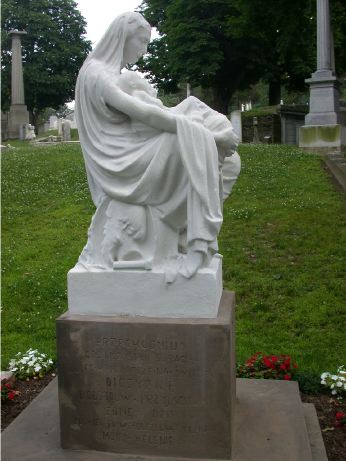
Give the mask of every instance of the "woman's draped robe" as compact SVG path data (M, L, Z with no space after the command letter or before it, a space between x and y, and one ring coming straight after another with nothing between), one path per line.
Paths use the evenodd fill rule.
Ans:
M177 114L177 134L159 131L138 121L131 121L128 116L107 105L107 92L117 79L112 74L97 63L90 62L80 73L76 93L76 116L91 194L97 208L91 227L103 226L105 222L105 204L111 199L127 204L148 206L155 209L160 219L174 230L180 232L187 227L187 247L206 253L217 251L217 236L222 223L222 202L223 190L220 158L224 159L224 153L218 150L213 136L226 128L232 129L231 124L226 117L214 111L195 98L188 98L170 111ZM80 262L88 265L96 262L94 253L98 249L90 249L87 244L85 256ZM193 121L197 117L199 122Z

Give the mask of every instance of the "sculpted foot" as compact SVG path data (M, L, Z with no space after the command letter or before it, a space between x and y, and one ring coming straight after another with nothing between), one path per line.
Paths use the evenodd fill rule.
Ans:
M194 275L195 275L199 268L201 268L203 263L204 258L204 254L202 252L196 251L190 251L182 261L182 265L179 271L180 274L184 277L189 279L190 278Z
M176 279L178 272L180 262L177 257L173 257L175 258L169 258L166 263L165 266L165 280L167 284L169 284L173 283Z

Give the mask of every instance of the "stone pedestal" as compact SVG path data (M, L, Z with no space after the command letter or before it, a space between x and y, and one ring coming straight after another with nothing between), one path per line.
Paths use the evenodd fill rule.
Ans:
M332 71L324 70L319 70L314 73L311 78L305 81L310 85L310 105L309 112L305 118L305 125L334 125L340 123L340 111L339 100L340 96L339 91L340 82Z
M10 110L8 114L8 135L9 139L20 139L21 127L29 123L29 113L25 104L18 104L16 105L11 105Z
M333 125L318 125L304 126L299 129L299 146L303 148L320 151L341 150L346 144L346 126L339 124L335 124Z
M94 450L133 455L154 456L213 459L231 459L233 442L235 398L234 304L234 293L224 292L217 317L213 319L183 318L159 318L120 316L93 316L65 314L58 319L57 326L61 443L63 448L75 450Z
M68 276L68 299L69 313L74 314L101 315L117 315L124 314L136 316L167 317L192 317L215 318L218 312L222 291L222 260L220 255L215 255L208 266L199 270L192 279L187 279L179 274L174 283L167 284L165 280L165 274L163 270L136 270L132 269L112 270L87 270L79 265L69 271Z

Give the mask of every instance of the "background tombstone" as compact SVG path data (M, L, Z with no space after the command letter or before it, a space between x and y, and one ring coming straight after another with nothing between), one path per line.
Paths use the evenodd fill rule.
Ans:
M62 140L66 142L71 141L71 125L69 121L67 120L63 120L62 125Z
M58 135L62 135L62 130L63 132L62 128L63 120L62 118L58 118L57 121L57 123Z
M49 130L53 130L57 129L58 125L58 117L55 115L51 115L49 118Z
M231 122L233 126L233 128L239 139L240 144L242 141L242 127L241 112L240 110L236 110L231 112Z
M257 117L253 117L253 143L260 143L260 141L258 131L258 119Z
M36 138L34 125L28 124L26 125L25 126L25 140L32 140Z
M9 113L8 130L9 139L18 139L20 136L20 129L21 125L29 124L29 113L25 104L22 62L21 45L21 36L26 35L25 31L12 30L8 33L12 38L12 60L11 91L11 104Z

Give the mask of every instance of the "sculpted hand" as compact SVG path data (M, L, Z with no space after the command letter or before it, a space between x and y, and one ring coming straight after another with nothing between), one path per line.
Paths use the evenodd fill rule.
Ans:
M228 150L234 151L239 143L239 139L235 133L233 129L229 128L215 135L215 140L216 144L225 149Z

